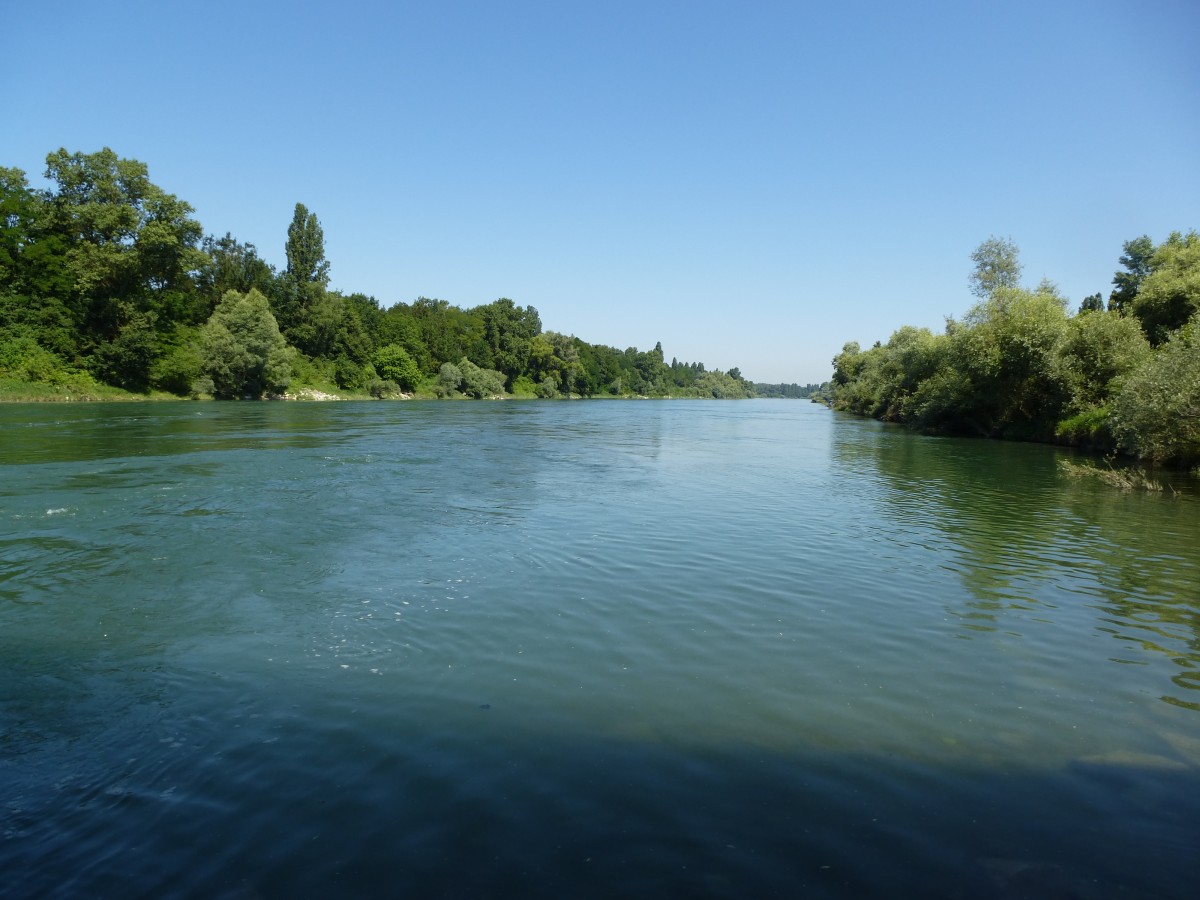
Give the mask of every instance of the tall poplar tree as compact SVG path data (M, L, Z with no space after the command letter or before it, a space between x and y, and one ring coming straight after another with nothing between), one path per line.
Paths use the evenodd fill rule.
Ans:
M321 342L317 337L316 312L324 300L329 278L329 263L325 258L323 230L316 216L301 203L297 203L288 230L285 248L287 267L279 282L274 311L280 327L290 342L311 356L319 355Z
M328 286L330 265L325 256L323 230L315 214L311 212L301 203L296 203L292 222L288 229L288 236L285 250L287 261L286 273L302 284L318 284L322 289Z

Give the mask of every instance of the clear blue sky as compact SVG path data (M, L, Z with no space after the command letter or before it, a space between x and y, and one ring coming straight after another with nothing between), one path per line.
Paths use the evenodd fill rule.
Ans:
M624 0L514 2L80 2L51 4L13 3L0 30L0 165L22 167L40 187L47 152L112 150L148 164L152 181L191 203L208 234L231 232L279 267L294 203L303 201L322 221L335 289L373 294L383 306L428 295L468 308L504 296L539 309L544 327L621 348L662 343L666 354L766 381L822 382L843 342L884 340L902 323L934 327L969 308L969 253L992 233L1019 244L1029 284L1049 276L1073 300L1108 289L1125 239L1200 227L1200 7L1196 0L809 3Z

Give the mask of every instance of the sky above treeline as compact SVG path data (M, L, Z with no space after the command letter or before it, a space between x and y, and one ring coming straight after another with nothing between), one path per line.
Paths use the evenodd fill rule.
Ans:
M0 33L0 165L20 167L41 188L47 152L111 150L148 164L152 181L192 204L207 234L231 233L282 270L286 230L298 201L317 214L324 230L333 288L372 295L385 307L425 295L468 308L503 297L538 308L544 328L619 347L663 345L666 357L742 372L755 381L809 383L829 379L831 357L850 339L869 346L905 323L937 329L969 308L970 252L992 234L1019 245L1027 284L1055 280L1076 308L1086 294L1109 291L1125 239L1200 227L1200 6L1195 0L826 3L683 0L356 2L63 3L11 5Z

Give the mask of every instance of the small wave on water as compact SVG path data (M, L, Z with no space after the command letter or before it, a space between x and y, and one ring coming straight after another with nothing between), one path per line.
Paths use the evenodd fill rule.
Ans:
M0 535L0 656L6 663L0 733L7 755L0 866L16 896L363 896L1018 896L1033 889L1065 896L1191 897L1200 874L1200 739L1194 515L1183 507L1115 498L1057 478L1052 448L921 439L804 404L634 404L446 405L313 405L285 410L213 404L193 432L193 406L106 424L85 458L5 467L6 534ZM179 438L178 454L121 456L122 429L134 429L139 452Z

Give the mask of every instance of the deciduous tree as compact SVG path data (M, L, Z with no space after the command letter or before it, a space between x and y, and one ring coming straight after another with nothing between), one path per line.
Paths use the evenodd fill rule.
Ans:
M285 250L287 262L286 273L300 283L318 284L323 288L328 286L330 265L325 256L323 230L317 217L301 203L296 203L293 219L288 229Z
M1200 308L1200 233L1192 231L1185 235L1175 231L1154 252L1150 265L1150 272L1142 279L1131 309L1134 316L1141 322L1148 339L1156 346L1165 342L1172 332L1182 327Z
M372 362L376 371L381 378L394 382L403 389L411 391L420 379L420 370L416 363L404 348L396 344L390 344L376 350L372 358Z
M289 384L295 350L289 347L280 332L267 300L259 291L253 289L246 295L233 291L228 292L201 331L203 372L210 380L214 396L227 398L260 397L265 393L282 393Z
M1108 304L1108 309L1119 312L1126 312L1131 308L1136 297L1142 281L1151 272L1151 263L1155 248L1150 236L1144 235L1123 243L1124 252L1119 258L1120 264L1126 268L1124 272L1118 271L1113 278L1114 289L1111 293Z
M1117 380L1139 366L1150 353L1150 348L1136 320L1111 312L1098 311L1079 314L1068 321L1054 349L1053 367L1057 377L1069 391L1069 407L1071 412L1078 413L1106 404Z
M145 163L121 158L108 148L92 154L74 153L61 149L47 156L46 175L57 187L48 193L48 230L64 239L73 283L69 302L86 351L101 343L117 341L124 327L135 324L134 313L153 313L157 329L166 329L187 318L192 309L193 275L206 260L199 246L202 231L190 205L151 183Z
M1198 313L1125 379L1112 404L1112 428L1123 447L1138 456L1156 462L1192 464L1200 459L1200 313Z
M1019 261L1019 249L1011 239L1004 239L991 236L985 241L970 255L975 265L969 280L971 292L980 298L986 298L1005 288L1015 288L1019 286L1022 267Z

